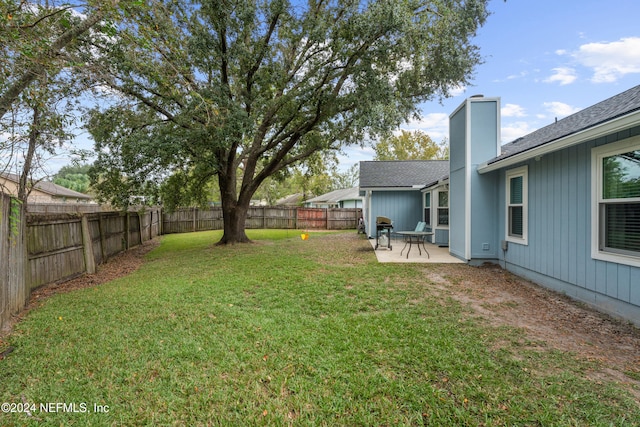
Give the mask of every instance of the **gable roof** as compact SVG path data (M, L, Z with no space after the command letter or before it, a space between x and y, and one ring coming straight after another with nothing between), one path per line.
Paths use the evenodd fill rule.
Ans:
M317 203L337 203L344 200L351 200L360 199L358 187L346 189L341 189L335 190L330 192L307 200L304 202Z
M546 145L596 127L623 117L632 113L640 111L640 84L628 90L564 118L502 146L500 155L488 161L487 165L497 163L509 158Z
M360 189L367 188L402 188L415 189L419 190L428 184L448 176L449 166L449 160L408 160L406 161L361 161L360 166L359 185Z
M52 182L44 181L39 181L34 184L34 188L37 190L55 197L63 197L79 199L84 199L88 200L93 197L58 185ZM19 184L20 177L18 175L10 173L0 173L0 177Z

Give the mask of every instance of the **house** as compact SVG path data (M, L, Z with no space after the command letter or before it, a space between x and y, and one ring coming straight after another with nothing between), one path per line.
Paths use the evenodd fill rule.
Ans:
M75 191L66 188L47 181L37 181L32 187L27 199L28 204L63 203L69 204L86 203L92 203L93 201L91 196ZM18 175L9 173L0 173L0 191L6 194L17 195L20 178Z
M500 98L474 97L467 99L450 115L449 229L451 254L471 264L495 261L514 273L591 305L600 310L640 325L640 85L628 90L502 146L500 142Z
M376 233L375 225L376 217L383 216L391 219L395 231L415 229L417 223L424 220L425 214L429 219L428 231L434 231L434 243L445 245L448 243L448 189L447 176L450 162L443 160L412 160L410 161L360 161L359 187L360 193L364 198L363 212L366 233L370 237L374 237Z
M281 198L276 201L276 206L301 206L303 202L304 198L304 194L302 193L296 193L291 195Z
M354 187L352 188L335 190L325 194L309 199L305 201L305 207L328 208L362 208L363 201L361 195L360 197L358 187Z

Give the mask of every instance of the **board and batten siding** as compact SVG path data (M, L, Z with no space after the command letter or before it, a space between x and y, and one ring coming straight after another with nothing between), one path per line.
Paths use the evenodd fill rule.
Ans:
M371 222L370 235L375 236L376 230L375 226L376 216L382 216L390 218L393 222L393 231L401 231L414 230L418 222L422 221L423 209L423 202L422 193L417 190L408 190L404 191L397 189L392 191L373 191L371 198Z
M507 251L500 254L506 268L518 274L600 308L612 314L619 314L640 325L640 268L591 258L591 178L592 148L621 140L640 134L640 126L634 128L545 155L538 160L531 160L513 167L528 165L528 204L529 226L528 246L510 242ZM505 172L511 168L500 171L500 230L505 234Z

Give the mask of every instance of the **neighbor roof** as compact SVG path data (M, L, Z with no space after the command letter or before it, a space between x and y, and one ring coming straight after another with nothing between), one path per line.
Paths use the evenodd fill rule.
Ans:
M535 131L501 147L501 155L491 160L486 164L491 164L560 139L599 125L636 111L640 110L640 84L628 90L582 110L576 113Z
M60 197L64 197L80 199L91 199L92 196L69 189L66 188L53 183L54 182L39 181L34 184L34 188L42 192L53 196ZM2 173L0 176L1 177L19 184L20 177L18 175L10 173Z
M442 178L448 176L449 164L448 160L410 160L406 161L360 161L360 170L359 185L360 189L367 188L414 188L419 189L426 185Z
M352 188L335 190L325 194L306 200L306 202L319 203L337 203L344 200L351 200L360 199L358 187Z

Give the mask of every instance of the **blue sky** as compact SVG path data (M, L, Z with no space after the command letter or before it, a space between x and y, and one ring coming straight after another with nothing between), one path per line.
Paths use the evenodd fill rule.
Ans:
M568 115L630 88L640 83L640 0L518 0L491 0L489 4L491 14L474 41L480 48L484 61L471 79L472 85L455 91L455 96L440 103L434 102L421 105L422 119L406 124L402 128L409 130L419 129L430 135L434 141L441 142L448 134L448 117L467 97L477 94L501 98L501 142L506 143ZM340 158L340 169L345 169L360 161L373 159L373 148L350 147ZM48 161L49 169L54 172L69 161L64 154ZM76 147L91 148L92 144L84 134L76 140Z
M640 84L640 0L521 0L491 0L488 7L492 13L474 41L480 48L484 63L478 67L469 87L459 89L453 97L441 103L435 102L421 105L422 120L406 124L403 128L409 130L418 129L427 133L438 143L448 136L448 117L467 97L478 94L501 98L501 142L506 143L573 113ZM346 168L361 160L373 160L373 149L350 148L340 159L341 168Z

